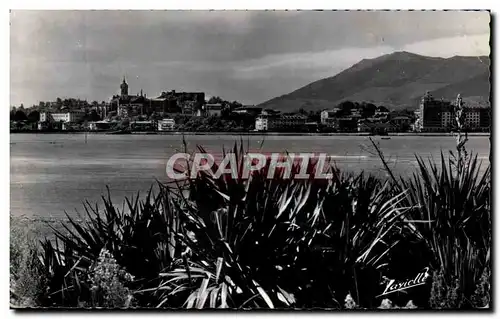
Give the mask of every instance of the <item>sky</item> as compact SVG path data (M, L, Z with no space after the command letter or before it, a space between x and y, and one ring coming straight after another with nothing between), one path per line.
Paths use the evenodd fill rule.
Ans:
M141 89L149 96L158 96L163 91L205 92L207 96L219 96L226 100L236 100L244 104L257 104L295 90L314 81L332 76L365 58L372 58L397 51L406 51L429 56L441 57L489 55L490 19L488 12L468 11L212 11L12 11L10 19L10 92L11 104L29 106L40 101L53 101L58 97L71 97L89 100L106 101L117 92L124 75L129 85L129 94L139 93Z

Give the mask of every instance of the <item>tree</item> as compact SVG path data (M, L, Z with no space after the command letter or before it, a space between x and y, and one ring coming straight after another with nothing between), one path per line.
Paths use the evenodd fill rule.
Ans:
M229 103L229 107L231 111L238 108L243 106L242 104L236 101L232 101L234 102Z
M99 121L101 119L99 115L95 109L93 110L92 110L89 116L89 120L92 121Z
M63 100L62 102L61 98L57 97L56 100L56 107L57 109L61 109L63 105Z
M14 120L17 121L24 121L28 120L27 116L26 115L23 111L23 110L20 109L16 111L14 116Z
M338 106L341 110L345 111L349 111L356 107L356 105L351 101L342 101Z
M299 114L303 115L307 115L307 113L305 109L304 108L300 108L298 111Z
M223 99L217 96L214 96L210 98L207 102L207 104L221 104L226 101L223 100Z
M36 110L30 112L27 118L29 122L30 122L34 123L39 121L40 119L40 112Z
M389 109L383 106L380 106L376 109L380 112L387 112L388 114L389 110Z
M376 105L375 105L371 103L367 103L362 105L362 115L364 118L371 117L375 114L377 108Z

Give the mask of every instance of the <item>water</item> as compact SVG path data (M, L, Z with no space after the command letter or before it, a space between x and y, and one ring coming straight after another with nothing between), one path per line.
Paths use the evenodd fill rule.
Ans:
M167 181L165 167L170 154L183 151L182 136L168 135L89 135L87 144L82 134L12 134L10 147L11 157L10 172L11 214L15 216L23 215L28 216L59 217L64 216L64 211L71 215L75 215L75 210L83 212L82 201L87 200L100 203L101 195L106 194L106 185L110 186L112 198L116 203L122 203L125 196L136 195L139 190L143 195L156 180ZM355 171L362 170L376 174L384 174L380 161L367 136L251 136L243 138L244 144L253 150L261 149L265 152L275 152L279 151L328 153L333 158L340 169ZM447 152L455 147L455 140L452 136L430 137L408 136L394 136L387 140L375 137L394 171L398 174L406 175L412 172L416 166L415 154L425 157L439 158L441 150ZM230 148L241 138L237 136L186 136L189 150L195 150L197 143L212 152L222 154L222 147ZM472 136L467 145L469 150L476 152L484 162L488 162L489 148L489 141L487 136Z

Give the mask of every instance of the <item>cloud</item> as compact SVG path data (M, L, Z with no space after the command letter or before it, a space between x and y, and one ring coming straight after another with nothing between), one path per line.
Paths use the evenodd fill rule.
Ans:
M309 73L313 73L317 71L323 72L325 69L338 71L357 62L362 59L367 58L372 58L392 52L391 47L376 47L374 48L348 48L336 50L331 50L319 52L295 53L275 55L271 55L260 59L245 61L234 67L234 77L242 79L261 78L268 78L274 74L278 74L284 70L291 70Z
M465 56L477 56L490 55L490 34L488 33L478 35L465 35L453 37L436 39L425 41L420 41L403 46L403 50L424 55L442 57L450 57L458 55Z
M397 47L385 46L380 46L369 48L347 48L336 50L330 50L318 52L298 53L271 55L258 59L241 62L234 66L234 72L233 76L238 79L268 78L285 73L290 70L297 72L306 73L309 77L318 73L324 73L332 70L331 75L356 63L363 59L368 59L373 58L396 51L407 51L423 55L441 57L451 57L457 55L474 56L485 55L489 55L490 51L489 40L489 34L465 36L435 39L426 41L421 41Z
M489 12L435 11L396 12L384 11L288 11L88 11L12 11L11 17L11 99L13 104L31 104L61 96L79 95L91 99L102 100L117 92L123 74L130 78L131 89L138 91L142 88L150 95L168 89L205 91L210 94L251 103L256 103L293 90L318 79L331 76L365 58L371 58L398 50L404 50L431 56L480 55L489 54Z

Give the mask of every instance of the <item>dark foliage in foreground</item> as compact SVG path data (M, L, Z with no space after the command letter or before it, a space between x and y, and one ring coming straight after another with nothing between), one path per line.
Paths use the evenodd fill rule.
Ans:
M480 177L477 157L456 165L442 157L440 168L431 163L430 168L419 158L419 170L411 179L382 181L371 176L335 173L330 180L311 180L285 179L280 171L274 180L265 178L266 170L254 173L249 179L216 178L204 171L197 178L175 186L159 184L159 192L150 191L144 200L127 199L125 208L120 210L113 205L109 196L103 198L103 209L86 204L87 221L83 223L70 219L71 226L62 231L54 228L58 240L44 242L40 253L49 291L40 302L41 306L183 307L194 308L344 308L347 294L364 309L380 306L383 277L403 279L413 275L428 265L436 272L429 305L430 288L422 291L416 306L440 308L484 307L489 305L489 273L491 237L490 198L490 174L489 169ZM241 170L244 151L235 146L233 150ZM457 174L458 165L464 165ZM109 293L117 297L110 300ZM314 164L308 170L314 172Z

